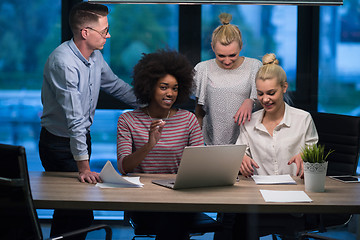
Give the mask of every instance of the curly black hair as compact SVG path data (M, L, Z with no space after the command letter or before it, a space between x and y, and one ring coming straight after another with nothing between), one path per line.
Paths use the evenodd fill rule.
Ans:
M188 99L192 90L193 82L194 70L191 64L185 56L173 50L159 50L153 53L144 54L137 64L135 66L133 72L133 80L134 92L140 104L149 104L151 100L154 88L159 80L169 74L173 76L178 81L178 95L174 104L182 103Z

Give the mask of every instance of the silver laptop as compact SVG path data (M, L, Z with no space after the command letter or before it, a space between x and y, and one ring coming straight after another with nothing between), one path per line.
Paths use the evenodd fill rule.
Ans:
M180 189L202 187L222 186L233 185L236 181L245 151L246 147L245 145L212 145L210 146L193 146L185 147L176 178L163 180L153 180L152 182L155 184L174 189Z

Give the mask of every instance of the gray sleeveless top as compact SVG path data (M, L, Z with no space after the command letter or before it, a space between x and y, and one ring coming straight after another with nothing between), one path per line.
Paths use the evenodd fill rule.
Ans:
M255 75L262 64L259 60L245 57L244 62L236 69L231 70L220 68L214 59L198 63L195 67L195 83L196 87L195 91L195 95L198 99L198 104L202 106L206 114L203 120L203 134L206 145L214 145L235 144L239 134L239 126L234 121L233 117L245 99L249 98L256 99Z

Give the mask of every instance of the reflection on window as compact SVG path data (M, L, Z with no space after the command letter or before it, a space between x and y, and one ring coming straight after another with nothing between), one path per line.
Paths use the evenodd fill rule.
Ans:
M276 54L281 66L283 67L287 74L289 85L291 90L295 90L296 66L297 30L297 6L281 6L237 5L202 5L202 47L201 56L203 61L215 57L210 45L211 41L211 35L213 31L220 23L218 16L220 13L225 12L232 14L233 18L231 23L238 26L242 34L244 44L240 54L244 56L255 58L261 60L262 56L271 52Z
M349 115L360 116L360 71L358 57L360 53L360 2L353 0L344 1L344 6L334 7L329 6L320 8L320 32L319 55L319 79L318 102L318 111L325 112Z
M12 1L0 1L0 8L1 14L0 16L2 29L0 37L0 138L1 143L21 145L25 147L30 170L43 170L38 155L38 142L40 130L40 118L42 111L40 96L43 68L48 56L55 47L60 44L61 38L61 26L60 22L61 16L61 0L52 1L36 0L31 1L19 0Z
M138 61L143 53L148 53L156 51L158 49L169 48L174 50L178 50L178 5L170 4L171 5L161 4L156 5L152 4L147 5L131 4L113 4L108 6L110 9L109 20L111 37L109 40L110 44L106 43L104 51L104 57L110 65L113 71L119 75L119 77L131 84L131 80L132 70L134 66Z
M42 81L42 71L47 57L50 53L60 42L60 21L61 1L44 1L38 0L31 1L30 5L28 1L20 0L12 1L1 1L0 8L1 13L0 18L1 25L0 46L0 89L40 89Z

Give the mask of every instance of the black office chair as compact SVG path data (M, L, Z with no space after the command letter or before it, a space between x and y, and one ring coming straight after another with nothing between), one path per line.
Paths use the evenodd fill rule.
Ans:
M0 239L28 240L26 239L42 240L43 236L36 210L34 207L30 186L26 158L25 147L0 144L0 219L2 219L0 226ZM59 236L49 239L64 239L93 231L103 229L106 231L106 240L112 240L112 231L110 227L106 225L97 225L63 234Z
M319 144L324 145L327 152L330 149L336 150L328 158L328 170L327 175L355 175L357 166L358 165L360 146L360 117L342 115L316 112L311 114L317 129L319 137Z
M360 117L315 112L311 114L317 129L319 137L319 144L325 145L326 152L331 149L335 150L328 158L328 169L327 174L328 176L341 175L355 175L358 163L360 150ZM319 227L316 231L324 232L331 228L346 226L352 216L351 214L318 214ZM302 235L301 239L306 239L310 238L315 239L332 239L330 238L318 235L313 232L311 233L306 233Z
M195 218L191 219L191 223L189 223L190 227L189 229L190 237L195 236L203 235L206 233L220 231L222 228L222 224L209 216L205 213L196 213ZM128 218L130 224L134 230L134 235L133 240L134 240L138 237L151 237L155 238L157 234L156 230L155 230L157 226L153 225L157 223L146 221L139 221L139 219L135 220L126 212L126 218Z

